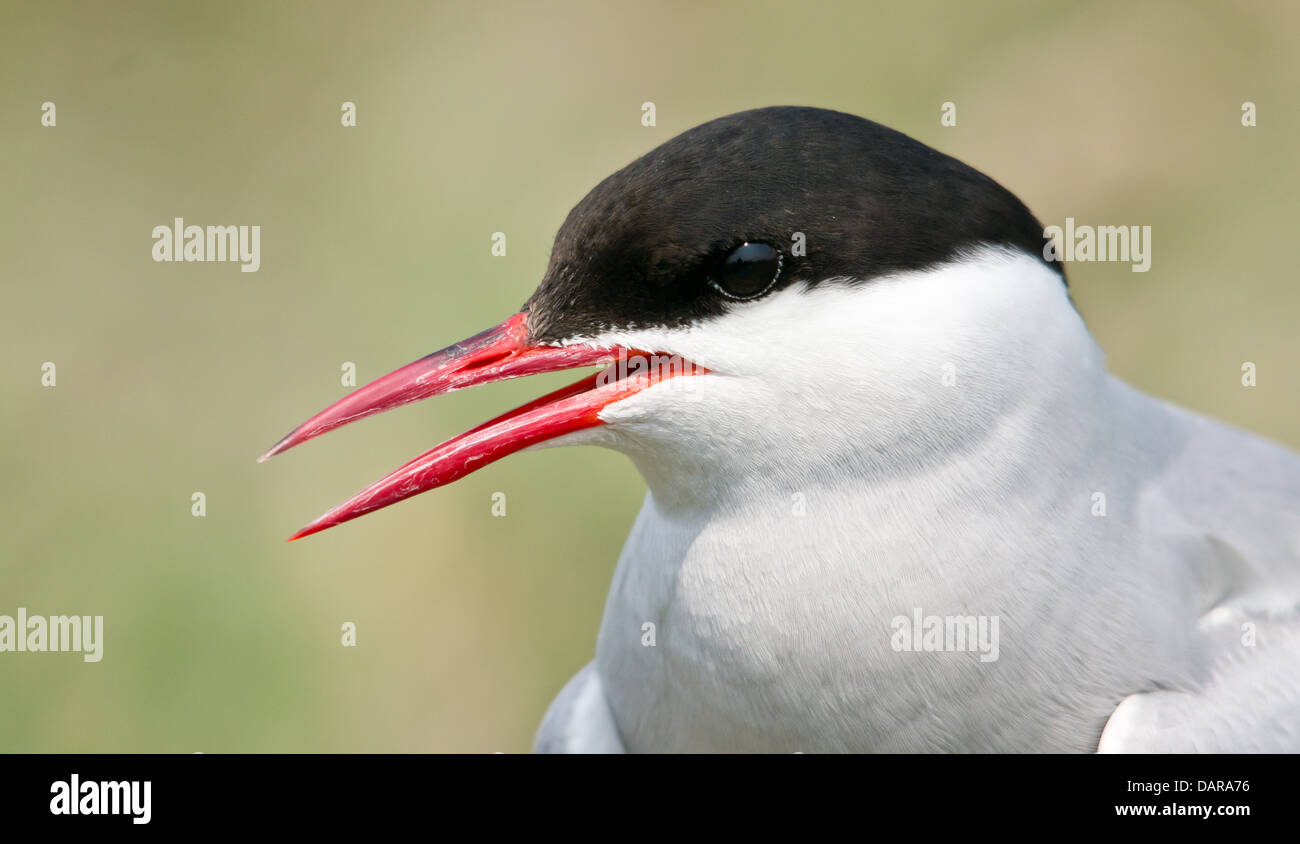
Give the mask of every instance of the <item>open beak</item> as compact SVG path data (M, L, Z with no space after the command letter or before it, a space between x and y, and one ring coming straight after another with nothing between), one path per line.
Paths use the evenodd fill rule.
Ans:
M675 358L675 365L660 365L657 355L619 347L535 345L527 341L526 312L521 312L497 326L409 364L349 394L303 423L259 458L260 462L321 434L370 415L458 389L522 376L613 362L609 368L513 410L438 445L379 480L295 533L290 542L458 479L520 449L582 429L604 424L598 415L607 406L674 375L702 374L705 370Z

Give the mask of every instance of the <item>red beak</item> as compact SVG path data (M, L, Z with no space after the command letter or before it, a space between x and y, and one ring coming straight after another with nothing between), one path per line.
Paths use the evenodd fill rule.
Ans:
M571 432L603 424L598 414L607 406L676 374L702 374L705 370L672 357L673 365L662 365L658 356L618 347L532 345L527 342L526 313L519 313L497 326L405 366L357 390L307 420L259 458L260 462L321 434L370 415L423 399L471 386L533 374L613 362L617 365L520 407L438 445L338 505L290 537L290 542L451 482L520 449ZM651 359L648 363L627 363L639 356Z

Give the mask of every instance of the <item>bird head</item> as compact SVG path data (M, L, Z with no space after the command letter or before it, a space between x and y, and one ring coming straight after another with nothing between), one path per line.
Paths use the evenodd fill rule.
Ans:
M789 474L862 469L861 461L920 461L1006 407L1033 367L987 367L1038 348L1045 333L1079 334L1060 266L1043 259L1044 231L1023 203L989 177L898 132L851 115L814 108L777 107L732 114L686 131L605 179L575 206L559 230L544 278L520 311L500 324L407 365L355 391L301 424L263 456L263 460L349 422L425 398L480 384L555 370L602 365L605 369L442 443L321 516L292 537L296 539L445 484L524 447L598 443L626 452L668 505L735 494L749 483ZM976 389L944 391L965 376Z

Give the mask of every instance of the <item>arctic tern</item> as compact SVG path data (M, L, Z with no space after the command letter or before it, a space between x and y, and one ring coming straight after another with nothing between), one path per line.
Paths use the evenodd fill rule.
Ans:
M406 366L342 399L293 431L262 459L341 425L412 401L504 378L595 364L608 368L437 446L304 527L295 539L441 485L526 446L591 444L630 456L650 488L617 565L592 661L564 687L541 723L537 750L581 752L1300 751L1300 456L1265 440L1143 394L1109 374L1038 221L1020 200L987 176L902 134L856 116L814 108L772 107L729 115L684 132L604 180L576 205L559 230L545 278L520 311L498 326ZM998 640L976 648L974 630Z

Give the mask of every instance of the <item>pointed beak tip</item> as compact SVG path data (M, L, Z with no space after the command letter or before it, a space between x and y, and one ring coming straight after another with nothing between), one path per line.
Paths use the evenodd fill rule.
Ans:
M269 449L256 459L258 463L262 463L286 450L292 445L291 440L293 433L291 433L280 440Z
M321 528L308 525L287 538L286 542L293 542L302 539L319 531Z
M339 520L332 511L310 522L290 536L286 541L293 542L334 527L348 519Z

